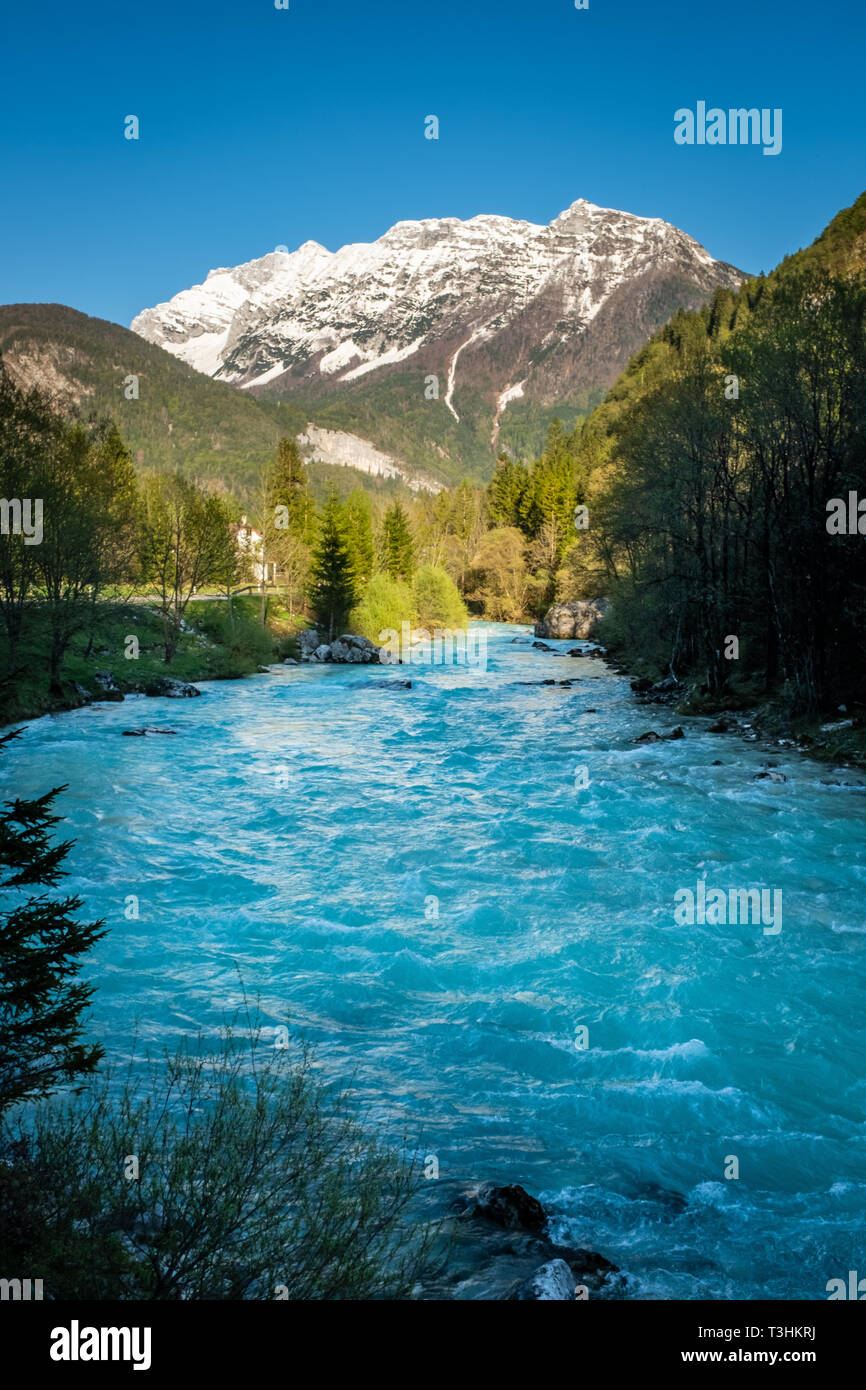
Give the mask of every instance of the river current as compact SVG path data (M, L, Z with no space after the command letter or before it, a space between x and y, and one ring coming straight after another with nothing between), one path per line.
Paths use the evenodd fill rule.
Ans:
M866 778L706 729L710 720L680 720L666 707L637 708L627 682L599 661L549 654L511 640L527 628L488 626L487 668L288 666L240 681L203 684L201 700L131 699L34 721L2 757L3 797L69 784L56 805L74 842L66 885L111 926L84 970L98 985L86 1027L117 1061L129 1055L134 1034L155 1049L199 1028L214 1032L240 1002L237 966L269 1025L290 1022L316 1045L324 1073L351 1081L364 1109L390 1138L415 1133L444 1178L520 1182L554 1212L560 1239L601 1252L625 1271L627 1298L826 1298L827 1280L866 1270L862 1215L866 1190L866 1046L863 1023L866 970ZM703 881L709 888L780 890L782 930L768 933L759 922L678 924L674 895ZM123 738L122 730L144 725L177 729L177 737ZM681 721L684 740L635 744L648 727L666 733ZM770 759L788 781L753 780ZM409 675L412 690L376 687ZM577 678L572 687L522 683Z

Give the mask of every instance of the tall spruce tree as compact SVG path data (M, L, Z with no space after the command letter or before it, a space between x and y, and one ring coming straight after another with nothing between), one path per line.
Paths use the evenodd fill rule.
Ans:
M383 521L382 547L384 568L392 579L411 580L415 567L414 546L406 515L399 501L395 500L386 512Z
M283 437L279 440L276 457L266 476L265 493L266 512L265 523L266 535L271 528L278 534L286 533L309 544L313 538L315 523L315 508L308 477L295 438Z
M74 915L84 904L78 896L52 898L43 891L28 896L26 889L53 889L65 872L61 867L73 842L51 843L51 830L62 818L52 813L53 801L65 787L58 787L33 800L5 801L0 808L0 1112L21 1101L43 1097L61 1084L78 1081L93 1071L104 1052L100 1046L82 1042L82 1014L95 988L77 980L84 953L105 934L104 922L82 923ZM0 737L0 751L21 732L17 730Z
M496 471L488 486L486 498L488 514L496 527L517 527L520 523L522 501L528 485L528 474L522 462L511 459L507 453L502 453L498 456Z
M310 599L317 626L326 632L330 642L338 635L358 597L357 583L355 578L343 511L335 494L331 493L323 510L317 543L314 549L311 576Z
M262 478L262 544L261 559L263 568L261 617L264 624L266 617L266 572L272 564L291 614L296 596L304 588L310 568L310 547L316 532L315 505L307 474L295 438L284 437L279 440L276 456Z
M372 504L369 496L360 486L350 493L343 506L343 510L346 522L347 536L353 571L359 591L363 591L375 571L375 548L373 538L373 519Z

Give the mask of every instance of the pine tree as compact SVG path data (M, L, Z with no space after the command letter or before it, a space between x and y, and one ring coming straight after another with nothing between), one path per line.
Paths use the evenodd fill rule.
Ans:
M522 463L511 459L507 453L501 453L498 458L496 471L488 486L486 499L489 516L497 527L517 527L520 521L522 500L527 488L528 476L525 468Z
M383 561L385 570L392 579L411 580L415 567L414 545L406 516L399 501L395 500L386 513L383 522Z
M361 593L375 571L375 551L372 524L372 505L368 494L361 488L355 488L349 495L344 504L349 550L356 583Z
M276 457L267 474L265 503L266 507L265 526L266 535L272 530L298 538L309 544L313 538L315 508L309 484L309 478L294 437L282 437L278 444Z
M0 809L0 893L12 900L0 910L0 1112L21 1101L46 1096L58 1085L75 1081L91 1073L104 1053L102 1047L81 1042L81 1016L95 988L74 980L81 968L80 958L105 932L103 922L82 923L73 916L84 904L77 895L53 899L43 892L27 897L20 891L35 887L54 888L65 872L61 867L73 842L50 843L51 830L62 818L51 813L55 797L66 788L57 787L34 800L5 801ZM21 732L17 730L0 738L0 751Z
M331 492L322 514L318 541L313 554L310 597L317 626L327 632L328 642L338 635L358 597L357 584L355 579L343 512L335 494Z

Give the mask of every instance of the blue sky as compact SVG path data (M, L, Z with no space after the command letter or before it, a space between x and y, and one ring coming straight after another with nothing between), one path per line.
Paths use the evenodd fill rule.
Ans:
M4 214L0 220L0 301L57 301L118 322L204 278L208 270L313 239L329 247L376 238L397 220L488 212L547 222L577 198L669 220L700 240L712 254L749 270L765 269L814 238L832 216L866 189L863 58L866 23L862 3L738 0L696 9L691 1L590 0L589 10L576 11L572 0L290 0L290 10L275 10L272 0L136 0L130 4L49 2L5 7L1 32L0 143ZM771 158L756 147L679 147L673 142L674 110L702 100L711 105L783 108L783 150ZM127 114L141 118L140 141L122 138ZM440 140L424 140L424 116L439 116Z

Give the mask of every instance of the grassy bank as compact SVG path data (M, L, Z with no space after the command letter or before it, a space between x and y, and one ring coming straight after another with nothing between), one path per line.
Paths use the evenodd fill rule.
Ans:
M307 622L289 614L279 597L268 597L265 625L261 621L261 600L257 595L234 598L230 616L226 599L191 601L187 609L180 644L171 665L164 664L161 618L144 602L99 606L92 628L74 635L63 664L61 697L50 692L47 654L49 643L47 619L37 608L27 614L26 635L18 650L15 673L0 680L0 724L8 724L87 704L86 691L96 699L101 698L95 672L109 672L125 694L134 692L161 676L190 682L240 678L289 655L297 656L296 634ZM136 649L129 639L136 637L138 656L126 655ZM9 668L3 651L2 669Z

